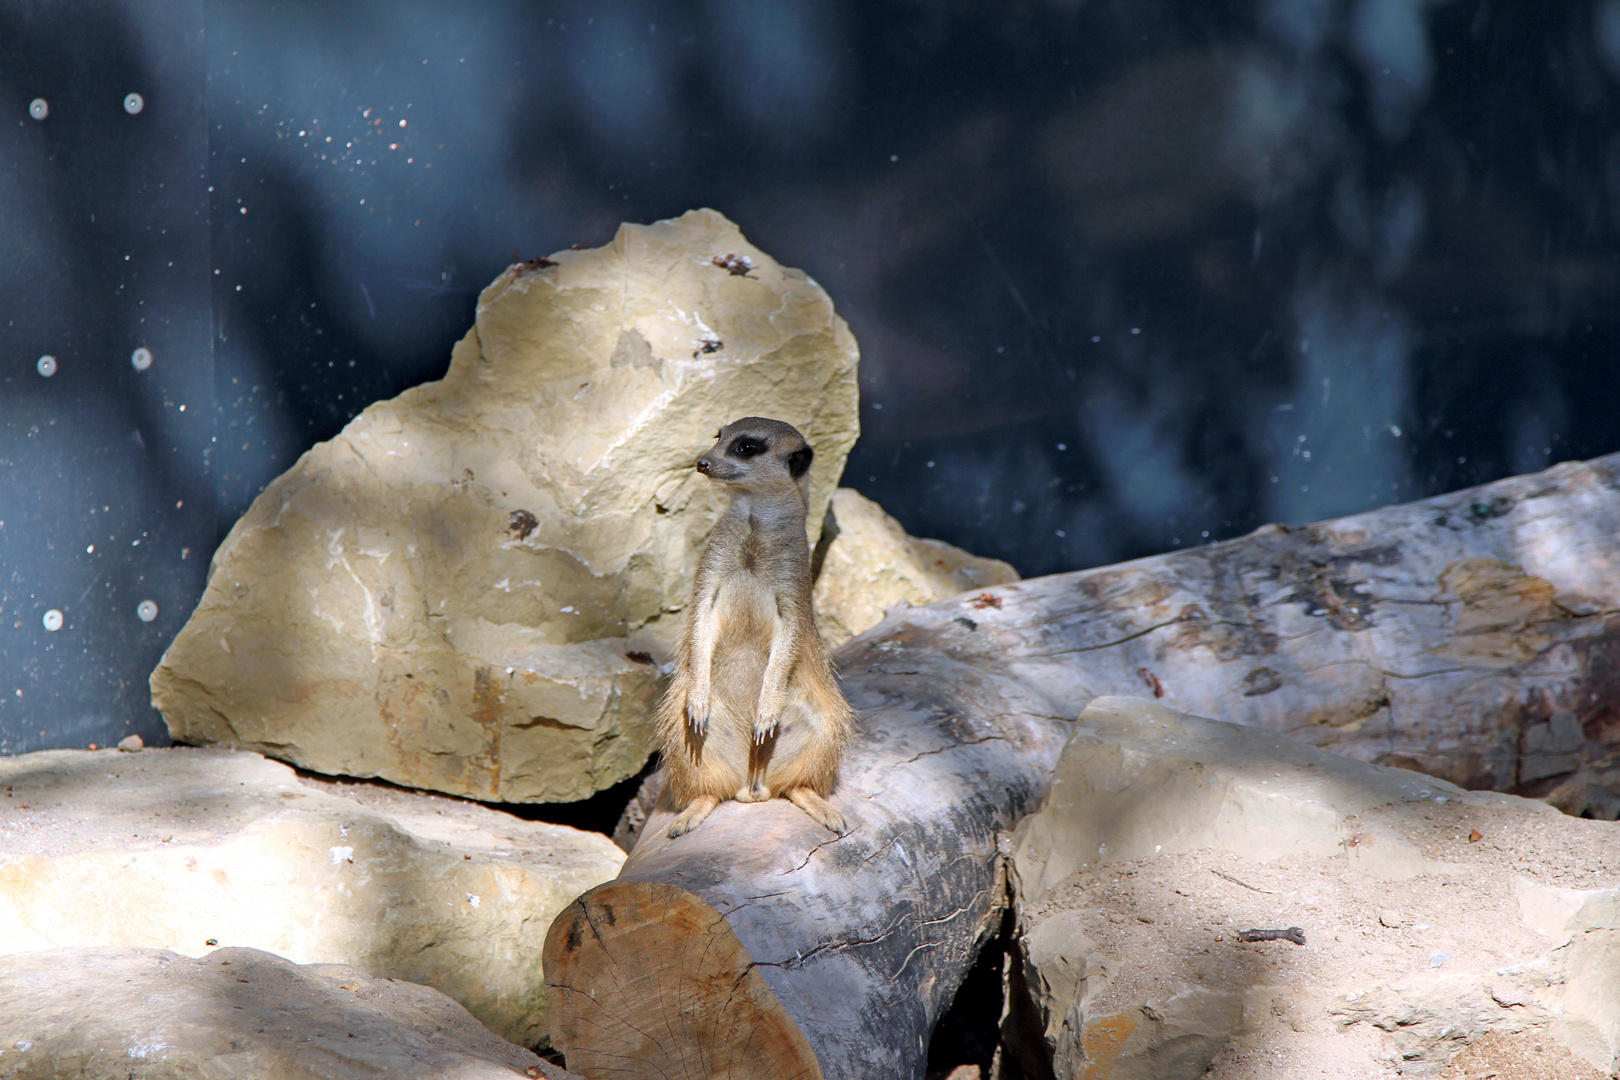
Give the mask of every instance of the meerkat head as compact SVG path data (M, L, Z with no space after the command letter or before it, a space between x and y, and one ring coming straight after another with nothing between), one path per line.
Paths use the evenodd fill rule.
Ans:
M760 495L767 495L797 490L807 503L809 490L809 469L815 453L797 429L781 421L757 417L746 417L720 428L716 445L696 462L696 470L719 482Z

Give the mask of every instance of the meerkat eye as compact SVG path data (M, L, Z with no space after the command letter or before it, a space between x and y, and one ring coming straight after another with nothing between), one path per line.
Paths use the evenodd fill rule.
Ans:
M744 437L736 440L732 445L730 449L731 454L743 458L747 458L757 455L765 449L764 444L748 437Z

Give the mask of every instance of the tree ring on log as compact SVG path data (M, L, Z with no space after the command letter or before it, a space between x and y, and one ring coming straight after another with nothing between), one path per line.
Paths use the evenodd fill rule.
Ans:
M614 880L588 891L558 916L548 931L542 962L547 981L551 1038L567 1059L569 1069L592 1078L666 1076L722 1080L823 1080L815 1053L764 980L727 920L709 904L685 889L659 882ZM659 1026L637 1026L631 1018L642 1019L659 1016ZM605 940L598 927L612 927Z

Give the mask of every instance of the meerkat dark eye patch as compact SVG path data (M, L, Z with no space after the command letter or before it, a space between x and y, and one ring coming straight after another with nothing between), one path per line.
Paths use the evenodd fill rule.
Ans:
M808 445L789 454L787 461L791 477L796 479L804 475L812 463L814 452Z
M765 444L757 440L747 437L742 437L734 441L729 451L732 455L743 458L747 458L757 455L766 448Z

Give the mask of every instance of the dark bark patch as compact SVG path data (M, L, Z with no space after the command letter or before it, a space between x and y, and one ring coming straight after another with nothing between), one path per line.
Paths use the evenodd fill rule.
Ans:
M1475 524L1479 524L1508 515L1516 504L1512 498L1504 496L1497 496L1492 498L1476 500L1469 504L1467 511L1468 519Z
M1252 612L1234 609L1234 618L1227 620L1212 620L1200 604L1184 605L1178 617L1181 624L1174 641L1177 648L1189 650L1198 646L1208 647L1220 661L1225 662L1248 656L1261 656L1275 653L1279 641L1278 636L1257 623Z
M1282 685L1282 680L1276 671L1268 667L1260 667L1250 671L1243 681L1243 696L1248 697L1262 696L1278 690Z

